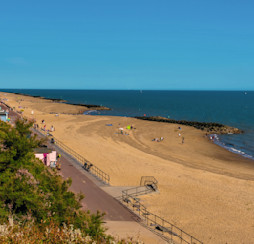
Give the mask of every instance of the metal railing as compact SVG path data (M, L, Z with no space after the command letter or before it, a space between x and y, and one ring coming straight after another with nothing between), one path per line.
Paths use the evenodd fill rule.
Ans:
M148 186L152 187L155 192L158 188L158 182L154 176L142 176L140 182L140 186Z
M173 224L164 219L159 216L148 211L146 207L142 204L140 203L139 199L138 199L133 196L136 196L134 191L132 194L128 194L128 190L126 190L122 192L122 200L125 205L130 209L137 214L142 217L143 222L147 225L149 229L152 229L157 232L157 234L163 237L168 242L174 243L197 244L202 244L204 243L187 233Z
M157 190L157 180L152 176L143 176L140 183L144 186L136 187L122 191L122 202L130 209L135 213L142 217L143 222L147 225L149 229L152 229L158 233L156 234L163 236L163 238L172 243L195 244L204 244L200 240L187 233L178 227L157 215L150 212L147 209L144 205L140 203L139 199L135 196L147 194L155 191L155 189L149 187L150 182L155 185ZM82 167L108 185L110 181L110 176L91 163L82 156L77 153L73 150L57 139L55 137L51 136L54 140L55 145L56 145L70 155L79 161L83 166ZM46 136L48 134L43 131L38 131Z
M110 183L110 176L106 173L90 162L82 156L66 145L54 137L55 136L50 135L50 139L52 140L53 138L54 142L54 145L58 146L60 148L68 154L77 160L82 166L85 170L93 175L97 178L104 183L109 185ZM42 130L39 132L46 136L49 136L48 133Z
M135 197L141 195L149 194L150 193L155 191L151 188L147 186L138 186L140 187L136 187L125 190L122 191L122 199L128 197L128 196Z

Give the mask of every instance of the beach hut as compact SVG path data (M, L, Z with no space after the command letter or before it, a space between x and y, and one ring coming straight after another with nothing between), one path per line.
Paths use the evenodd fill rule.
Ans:
M34 151L36 159L37 158L41 160L46 166L51 166L49 167L55 168L57 165L57 158L56 151L54 151L46 147L41 147L43 148L36 148Z
M6 122L8 119L8 112L4 111L5 110L0 110L0 120Z

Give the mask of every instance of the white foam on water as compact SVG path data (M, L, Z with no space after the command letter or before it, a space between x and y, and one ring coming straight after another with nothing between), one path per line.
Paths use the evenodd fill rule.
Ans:
M243 151L241 151L241 150L234 147L234 145L230 146L227 145L223 142L222 142L217 134L212 134L211 133L210 138L213 138L213 142L217 145L218 145L226 149L231 152L238 154L247 158L254 159L254 157L253 156L248 154Z
M95 110L90 110L86 111L82 114L87 115L93 113L97 113L99 111Z

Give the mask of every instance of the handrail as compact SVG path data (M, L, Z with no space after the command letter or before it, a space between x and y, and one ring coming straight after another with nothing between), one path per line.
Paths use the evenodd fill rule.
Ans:
M140 203L139 199L134 197L140 195L149 193L153 190L147 188L144 191L143 186L138 186L140 187L136 187L122 191L122 200L130 209L130 205L133 212L137 212L141 216L142 216L144 220L146 225L150 227L154 227L158 234L163 236L167 241L175 242L180 240L180 243L191 244L202 244L204 243L187 233L178 227L157 215L150 212L147 209L144 205ZM84 164L92 165L87 172L89 172L97 177L105 183L109 184L110 180L110 176L91 163L82 156L80 155L60 141L53 136L54 140L56 145L69 154L75 158L82 164L84 169L87 169ZM145 179L144 183L150 180L157 185L157 181L154 177L150 176ZM133 194L129 192L134 191ZM138 190L142 188L143 190Z
M149 228L153 227L156 232L160 235L164 237L167 241L172 243L177 242L189 244L204 244L201 241L189 234L184 231L178 227L157 215L150 212L147 209L144 205L140 203L139 199L135 198L132 194L128 194L128 190L124 190L123 192L122 190L122 201L134 212L135 212L141 216L142 216L145 223Z
M122 195L129 196L133 197L136 196L147 194L153 192L154 192L154 190L150 188L144 188L144 186L138 186L140 187L136 187L128 189L122 191Z
M63 150L70 155L76 159L82 166L85 170L93 175L100 180L106 184L110 185L110 176L106 173L90 162L82 156L56 138L52 135L51 136L54 140L54 144L61 148ZM38 131L46 136L47 136L47 134L46 132L42 130L43 131Z
M151 182L155 184L156 186L158 183L158 182L154 176L142 176L140 182L140 186L144 186L146 183L147 182Z
M152 186L154 189L155 190L159 189L158 188L158 182L154 176L142 176L140 182L140 186Z

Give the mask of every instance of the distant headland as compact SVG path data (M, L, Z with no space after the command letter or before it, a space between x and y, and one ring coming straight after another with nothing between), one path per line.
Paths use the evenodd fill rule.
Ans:
M103 106L99 105L87 104L83 104L71 103L63 99L55 98L47 98L42 96L34 95L30 95L22 93L12 92L11 93L18 95L26 96L29 97L38 98L50 101L57 103L68 104L68 105L79 106L83 107L90 110L111 110L110 108ZM80 113L83 113L82 109Z

